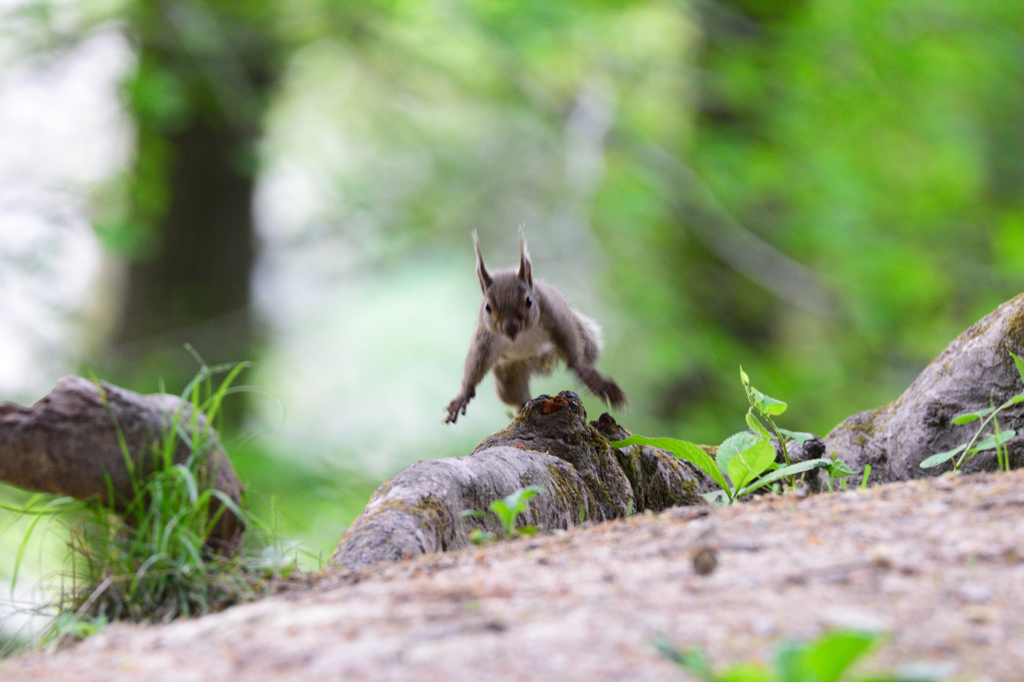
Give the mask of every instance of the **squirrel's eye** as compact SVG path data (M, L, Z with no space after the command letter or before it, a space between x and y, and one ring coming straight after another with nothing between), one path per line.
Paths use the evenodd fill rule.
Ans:
M490 303L485 303L485 307L484 305L485 310L487 313L491 313L492 311L492 309Z
M527 296L525 300L525 304L528 308L532 306L532 298L531 296Z

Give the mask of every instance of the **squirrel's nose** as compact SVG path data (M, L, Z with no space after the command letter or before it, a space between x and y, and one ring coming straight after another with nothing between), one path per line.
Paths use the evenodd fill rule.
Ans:
M512 320L507 320L504 325L504 333L510 340L514 341L519 332L519 325L516 321Z

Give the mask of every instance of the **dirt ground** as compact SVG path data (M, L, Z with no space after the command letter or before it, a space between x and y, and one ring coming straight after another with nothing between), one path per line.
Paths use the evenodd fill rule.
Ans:
M54 653L38 653L0 662L0 680L132 681L245 680L687 680L653 645L658 638L705 649L716 664L748 659L767 661L782 638L810 638L829 628L849 626L884 630L889 639L868 660L870 668L889 668L925 660L954 680L1022 680L1024 670L1024 470L1013 473L941 478L810 497L768 497L729 509L682 508L576 530L527 538L350 573L328 573L277 596L196 620L147 627L115 625L81 643ZM707 575L697 575L693 556L701 547L715 554L717 568Z

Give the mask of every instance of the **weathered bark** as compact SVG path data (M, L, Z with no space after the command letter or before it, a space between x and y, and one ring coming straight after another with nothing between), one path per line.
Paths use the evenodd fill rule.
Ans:
M555 397L541 396L527 404L508 428L483 440L470 456L415 463L382 485L343 537L331 561L349 569L431 552L446 551L466 546L470 529L477 527L500 533L497 518L460 518L464 509L487 509L492 502L528 485L542 485L544 492L530 500L530 510L521 517L521 522L543 529L567 528L584 520L598 521L626 516L632 510L639 512L686 504L704 504L699 492L713 485L699 470L658 449L636 446L617 451L608 444L608 438L625 438L628 434L607 414L589 425L578 395L566 391Z
M142 395L104 383L97 383L78 377L66 377L58 382L53 391L29 409L9 402L0 404L0 481L30 490L65 495L80 499L99 497L105 500L108 494L108 478L119 501L131 500L134 496L132 480L120 440L122 436L138 480L153 472L154 447L171 427L175 414L180 413L179 423L190 438L191 406L176 396L162 394ZM200 478L238 503L243 489L212 427L207 428L205 416L198 414L197 429L205 432L204 447L205 465L200 468ZM225 511L211 537L211 545L220 551L233 552L240 548L243 526L230 511ZM190 449L180 440L174 456L175 462L182 462L189 456Z
M999 405L1022 390L1021 380L1009 351L1024 355L1024 298L1022 294L1004 304L962 333L927 367L898 399L879 408L853 415L834 428L825 438L828 451L834 452L856 470L871 464L870 482L889 482L936 475L952 469L952 462L924 470L919 465L926 458L968 442L980 423L953 425L951 419L961 414ZM1014 429L1019 432L1007 445L1011 467L1024 465L1024 404L1018 404L1001 413L998 420L1001 430ZM992 450L976 454L961 470L968 473L996 469L996 453Z

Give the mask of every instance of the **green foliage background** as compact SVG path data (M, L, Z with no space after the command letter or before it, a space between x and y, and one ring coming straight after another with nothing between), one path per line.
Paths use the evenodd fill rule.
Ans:
M663 430L714 443L729 427L744 400L733 379L741 361L771 393L786 397L805 421L801 426L823 432L854 411L891 400L954 335L1022 288L1024 262L1024 9L1011 2L520 2L396 3L378 6L361 17L359 38L332 37L300 48L285 87L331 89L329 83L349 83L343 101L317 100L332 106L360 160L351 169L337 169L345 194L371 214L390 245L383 249L382 261L412 253L426 243L452 243L460 257L470 229L505 233L500 243L508 251L515 225L526 222L537 252L551 254L544 241L562 241L551 268L592 281L598 313L612 318L607 367L629 385L634 407L630 421L647 432ZM336 217L340 225L356 211L348 205Z

